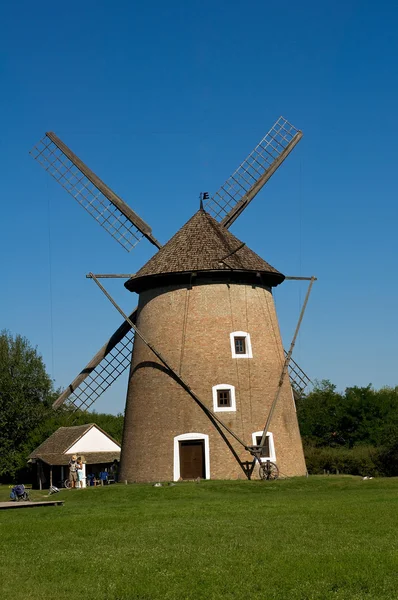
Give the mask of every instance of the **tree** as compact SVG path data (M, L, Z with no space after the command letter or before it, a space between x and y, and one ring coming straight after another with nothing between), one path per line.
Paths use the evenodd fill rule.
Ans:
M327 380L316 383L313 390L307 397L300 401L297 411L301 434L304 439L307 443L311 443L317 446L335 446L344 443L344 436L340 429L340 424L342 416L343 396L336 391L336 386Z
M329 447L344 446L351 448L361 445L366 445L374 447L388 447L393 443L398 446L398 387L394 388L386 387L376 390L370 385L363 387L354 386L346 388L344 393L336 392L335 386L326 380L315 385L314 390L298 403L298 416L301 433L305 443L320 447L331 446Z
M0 478L13 477L18 468L24 465L26 457L22 457L20 452L30 433L39 423L48 412L49 407L54 397L53 383L46 371L42 358L36 349L32 347L27 339L19 335L13 336L5 330L0 333Z
M1 331L0 336L0 480L9 481L18 478L25 483L30 479L31 475L26 463L27 457L32 451L60 427L67 427L91 423L95 423L120 443L122 435L124 418L122 414L116 415L80 411L74 412L71 407L63 406L57 411L52 410L52 403L59 394L59 390L54 391L53 383L46 371L42 358L36 349L32 347L27 339L19 335L13 336L7 331Z

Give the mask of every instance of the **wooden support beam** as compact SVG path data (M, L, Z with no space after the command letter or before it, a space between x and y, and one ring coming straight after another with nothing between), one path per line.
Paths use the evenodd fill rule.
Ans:
M129 279L135 276L135 273L131 273L133 274L95 274L95 277L99 279L102 278L118 278ZM85 276L87 277L85 278L92 278L90 274L89 274Z
M305 281L317 281L317 278L313 276L309 277L302 277L296 276L298 277L292 276L287 276L286 275L285 280Z
M283 383L288 370L288 368L299 331L313 284L316 279L315 277L310 277L310 282L304 302L301 310L296 328L289 350L285 359L277 389L274 399L269 412L260 443L256 450L253 453L259 460L261 456L261 450L264 445L272 418L281 392Z
M212 421L218 423L223 428L240 444L247 450L246 444L210 409L206 406L190 387L186 381L180 376L166 360L162 354L148 341L136 326L123 311L116 302L102 285L96 278L94 274L90 274L97 285L108 299L123 317L124 317L131 327L139 337L168 370L173 376L176 381L182 386Z

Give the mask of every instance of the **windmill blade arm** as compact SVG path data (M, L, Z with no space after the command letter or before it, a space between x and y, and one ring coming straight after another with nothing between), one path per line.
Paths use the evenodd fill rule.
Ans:
M286 148L267 170L263 174L241 199L234 208L232 208L228 214L222 219L221 224L228 229L259 192L284 161L302 137L302 133L298 132Z
M152 236L152 231L148 224L136 213L115 193L75 154L69 149L55 133L51 132L46 132L46 136L65 154L70 161L74 163L79 170L93 183L95 187L117 207L137 228L144 235L148 237Z
M86 410L91 407L100 396L124 371L130 365L132 348L134 337L134 332L128 322L125 320L122 324L73 381L62 393L52 405L53 409L57 409L66 402L69 406L73 406L75 410L81 409ZM129 315L129 319L135 322L137 308Z
M42 140L32 149L31 154L79 203L88 212L129 252L139 241L143 235L146 238L159 249L161 245L154 237L148 224L142 219L115 193L75 154L71 151L69 147L52 132L47 132Z
M212 198L205 202L204 207L209 213L225 227L229 228L236 219L250 203L283 162L300 140L303 134L281 116L266 135L227 181L221 187Z

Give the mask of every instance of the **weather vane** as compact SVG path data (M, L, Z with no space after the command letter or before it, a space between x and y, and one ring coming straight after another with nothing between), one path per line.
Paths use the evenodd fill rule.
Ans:
M200 209L203 210L203 200L208 200L209 198L209 193L207 192L201 192L200 195Z

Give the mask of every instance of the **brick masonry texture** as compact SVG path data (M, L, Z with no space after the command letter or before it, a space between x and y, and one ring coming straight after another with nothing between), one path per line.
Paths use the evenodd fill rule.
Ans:
M248 445L252 445L252 433L263 429L279 380L284 358L283 349L271 290L261 285L214 283L185 286L167 286L142 292L139 301L137 325L144 335L165 357L207 406L213 410L212 386L219 384L232 384L236 390L236 412L217 413L236 434ZM198 405L165 370L163 366L141 340L136 337L129 380L121 460L120 479L132 482L173 480L174 452L174 437L186 433L208 434L209 438L211 479L238 479L246 476L236 457L226 442ZM289 476L305 475L306 470L293 397L287 376L270 427L274 439L276 459L281 474ZM244 331L250 333L253 358L232 358L229 334L235 331ZM226 433L227 439L240 461L252 461L251 455ZM258 467L253 470L253 478L258 476Z

